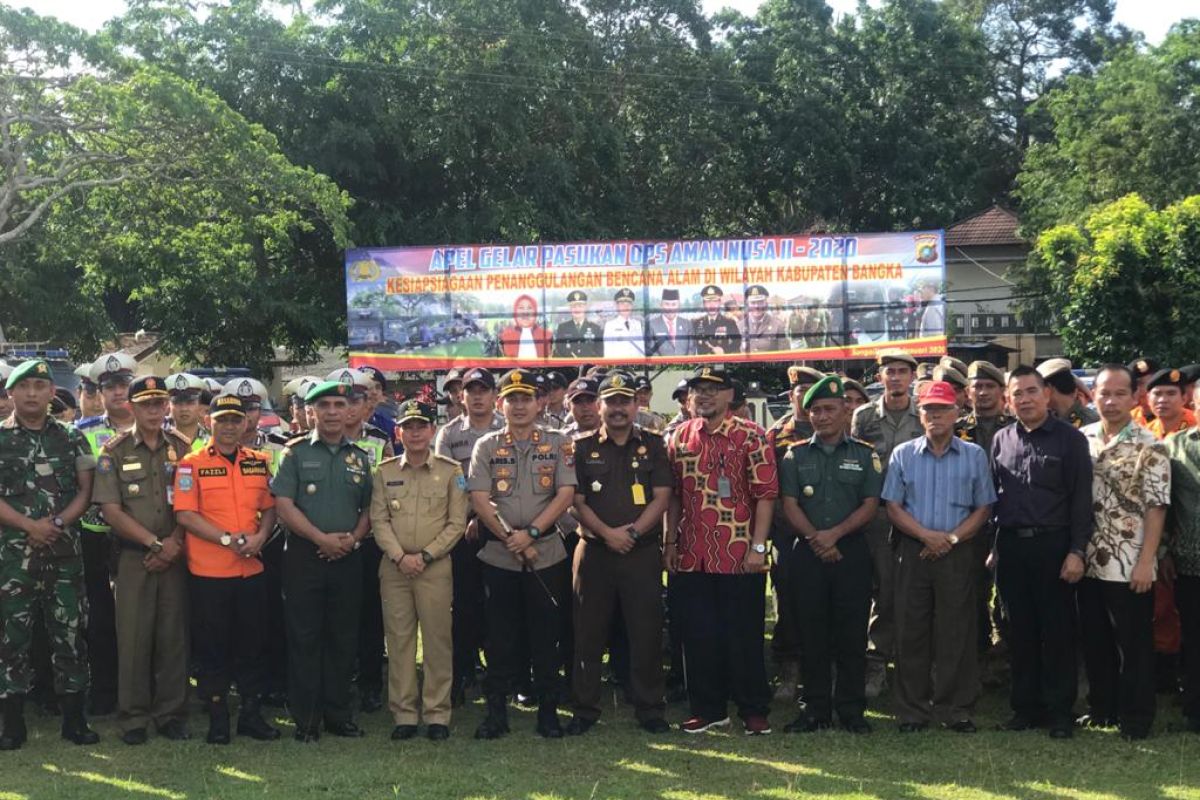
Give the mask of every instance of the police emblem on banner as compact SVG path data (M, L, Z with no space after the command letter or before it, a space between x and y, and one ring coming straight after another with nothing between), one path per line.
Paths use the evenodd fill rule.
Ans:
M916 259L919 263L926 264L932 263L937 261L939 257L938 242L939 237L935 235L926 234L914 236Z

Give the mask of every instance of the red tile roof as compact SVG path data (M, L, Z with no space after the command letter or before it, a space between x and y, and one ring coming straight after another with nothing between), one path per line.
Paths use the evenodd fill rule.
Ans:
M945 239L947 247L979 246L1024 244L1018 233L1019 219L1015 213L998 205L994 205L954 224L946 230Z

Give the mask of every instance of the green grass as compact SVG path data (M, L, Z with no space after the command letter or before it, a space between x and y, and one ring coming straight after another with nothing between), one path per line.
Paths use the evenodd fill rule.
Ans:
M1113 800L1120 798L1200 799L1200 736L1165 732L1166 724L1180 719L1178 710L1162 699L1156 736L1136 745L1122 741L1114 731L1080 731L1071 742L1051 741L1043 732L1001 733L990 729L1007 711L1001 694L986 695L976 719L982 731L974 736L935 732L899 735L889 715L871 714L876 732L863 738L836 731L791 736L779 732L793 711L777 704L771 717L778 732L768 737L746 738L737 726L722 734L649 736L635 728L629 709L609 707L601 724L583 738L546 741L533 734L534 713L523 709L512 713L513 733L498 742L476 742L470 737L483 712L478 702L454 715L451 740L435 745L421 738L404 744L389 741L391 721L386 711L361 718L368 737L353 742L326 738L316 745L300 745L289 738L270 744L237 739L228 748L204 745L205 720L198 714L191 720L195 740L176 744L155 738L143 748L121 745L112 717L94 724L104 738L98 746L79 748L60 741L55 720L31 713L32 739L21 751L0 754L0 800L32 798L306 798L660 798L664 800L788 800L811 797L934 800L1006 800L1010 798ZM678 723L687 709L675 704L667 713Z

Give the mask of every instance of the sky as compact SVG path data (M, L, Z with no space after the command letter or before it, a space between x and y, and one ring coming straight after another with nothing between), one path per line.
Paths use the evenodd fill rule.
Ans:
M1143 32L1151 43L1160 42L1170 25L1187 15L1200 16L1200 8L1195 0L1116 0L1116 21ZM88 30L95 30L106 20L121 13L125 6L124 0L8 0L12 5L29 7L41 14L48 14ZM712 12L728 6L750 14L761 4L761 0L701 0L705 11ZM827 0L837 13L851 11L857 6L857 0Z

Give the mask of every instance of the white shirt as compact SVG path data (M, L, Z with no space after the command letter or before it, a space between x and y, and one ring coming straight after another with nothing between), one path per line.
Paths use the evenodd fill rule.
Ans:
M604 328L604 341L603 358L630 358L639 359L644 356L644 336L642 324L639 320L632 318L626 319L618 316L606 322Z

